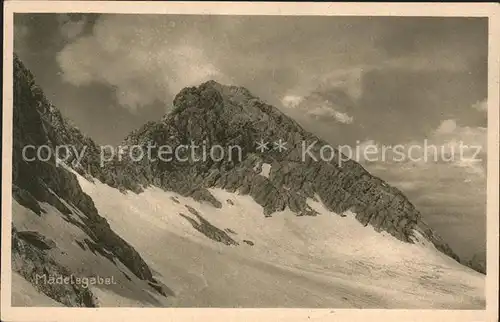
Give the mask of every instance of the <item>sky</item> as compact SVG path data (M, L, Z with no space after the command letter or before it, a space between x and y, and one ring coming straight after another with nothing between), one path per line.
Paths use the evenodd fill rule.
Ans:
M211 79L227 84L243 86L296 120L308 130L333 144L363 148L402 145L406 147L428 143L443 149L447 155L456 155L459 142L468 145L465 158L455 158L451 161L428 161L360 160L367 170L401 189L418 208L426 219L460 255L467 257L485 249L487 82L488 22L484 18L248 16L51 14L15 14L14 49L33 74L49 99L84 132L101 144L117 144L132 130L151 120L157 120L171 110L173 97L183 88ZM425 148L416 153L431 155L437 153ZM481 148L473 161L475 147Z

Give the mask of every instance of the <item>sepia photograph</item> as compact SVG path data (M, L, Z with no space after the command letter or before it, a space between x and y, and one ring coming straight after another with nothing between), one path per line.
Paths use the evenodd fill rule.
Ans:
M492 310L498 314L497 299L487 297L498 293L498 44L492 17L496 7L483 4L475 14L427 14L415 4L413 14L388 14L383 8L342 10L342 5L274 3L219 4L148 2L125 3L70 1L12 1L6 9L4 60L2 215L2 310L32 313L32 320L57 319L37 309L98 308L112 320L128 311L106 311L105 308L138 308L136 316L158 307L155 320L175 308L194 309L277 309L303 309L305 321L319 308L333 320L337 312L361 312L365 309L446 312L471 321L488 321L485 312ZM66 319L81 314L65 310Z

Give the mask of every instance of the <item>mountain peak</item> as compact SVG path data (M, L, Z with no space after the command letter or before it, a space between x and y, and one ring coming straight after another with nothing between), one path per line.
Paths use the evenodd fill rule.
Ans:
M318 143L309 151L318 157L326 142L306 131L293 120L274 107L262 101L243 87L221 84L212 80L195 87L185 87L174 98L174 110L160 122L153 122L132 133L126 140L130 144L152 143L156 146L169 146L174 148L188 144L204 144L204 149L211 151L214 146L224 149L225 155L220 159L208 158L200 160L190 155L166 161L143 159L139 163L126 160L115 163L106 163L104 167L99 166L97 153L87 157L84 169L91 168L92 175L113 186L140 192L140 187L152 185L211 203L216 206L221 203L209 193L209 188L217 188L249 195L261 206L265 217L288 208L298 215L314 215L306 201L310 199L319 200L331 211L340 215L351 211L364 226L369 224L379 231L385 231L404 242L413 242L416 235L420 234L433 243L440 250L456 259L456 255L421 219L420 213L398 189L389 186L382 180L371 175L360 165L353 160L345 159L336 148L329 160L304 158L303 146ZM259 151L256 144L262 140L269 143L266 151ZM265 163L269 168L268 175L262 175L260 170ZM284 142L284 149L280 152L275 147L275 142Z
M328 147L334 151L331 159L313 161L311 157L304 159L303 147L317 142L311 152L317 156L326 142L308 132L278 109L264 102L244 87L225 85L212 80L195 87L186 87L174 98L174 110L164 118L160 125L151 126L133 141L144 142L152 138L156 145L171 145L207 142L207 148L238 146L242 152L238 159L200 162L172 162L162 165L162 170L156 176L164 179L157 181L166 188L178 191L203 191L203 198L211 198L205 189L215 187L251 195L257 203L261 205L266 217L288 208L299 215L313 215L305 201L309 198L319 198L330 211L340 214L350 210L363 225L371 225L378 231L385 231L404 242L413 242L418 234L429 240L440 250L454 258L459 259L453 252L422 220L420 213L400 191L368 173L362 166L353 160L345 158L336 148ZM256 170L264 164L270 165L269 176L263 176ZM258 151L255 143L264 140L269 144L267 151ZM286 151L275 151L274 142L286 142Z
M277 109L261 100L244 87L229 85L224 85L212 80L201 84L196 87L187 87L181 90L175 97L173 101L173 111L163 117L162 122L167 123L172 123L177 126L186 127L190 127L194 132L186 128L187 133L192 133L197 132L203 129L217 128L223 132L230 130L238 131L241 127L248 126L260 131L264 130L270 126L269 120L272 118L279 119L290 126L296 131L303 132L303 130L294 122ZM191 126L196 124L195 128Z
M204 87L211 87L219 89L223 87L228 87L228 85L224 84L221 83L217 81L212 79L213 80L209 80L200 84L199 86Z
M250 93L250 91L246 88L242 86L223 84L214 80L209 80L199 85L200 88L212 88L218 91L223 95L231 96L238 95L245 95L249 97L250 98L257 98L257 97Z

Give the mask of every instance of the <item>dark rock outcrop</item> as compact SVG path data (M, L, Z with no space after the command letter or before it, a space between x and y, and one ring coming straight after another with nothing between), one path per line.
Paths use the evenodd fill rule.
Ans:
M186 205L186 207L190 213L194 215L198 219L196 220L184 214L180 213L179 215L188 221L196 230L200 232L207 237L217 242L219 242L229 246L236 246L240 243L237 242L226 233L226 231L220 229L212 224L207 220L195 209L191 207Z
M19 231L21 232L17 232L17 237L32 245L41 250L46 250L51 249L56 247L56 243L52 240L35 231Z
M40 215L45 212L36 199L27 191L23 189L21 189L15 185L13 185L12 188L12 194L14 199L21 205L31 210L38 215Z
M243 240L243 242L251 246L254 246L254 242L253 242L249 240Z
M465 263L466 265L479 272L483 274L486 274L486 266L487 268L486 259L486 254L475 254L470 260Z
M73 273L46 254L47 248L43 249L37 246L32 248L34 239L39 241L46 239L42 235L34 233L31 237L24 232L18 232L14 227L12 230L12 269L17 272L33 285L37 290L55 300L67 306L75 307L97 307L96 298L88 288L76 283L58 283L50 282L50 277L69 277Z

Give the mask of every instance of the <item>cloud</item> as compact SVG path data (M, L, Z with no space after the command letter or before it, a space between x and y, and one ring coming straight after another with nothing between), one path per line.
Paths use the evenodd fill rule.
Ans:
M431 138L440 147L443 152L453 156L453 166L462 168L466 171L475 175L486 176L487 135L487 127L481 127L457 126L455 122L450 120L444 120Z
M182 88L186 86L197 85L203 81L215 78L222 82L224 77L220 70L211 62L210 58L198 44L196 34L186 34L182 38L174 37L176 24L166 20L153 17L149 18L138 16L132 16L127 18L116 16L102 16L95 24L91 35L82 37L67 45L57 54L57 61L62 71L63 80L77 86L84 86L93 83L100 83L115 89L116 99L120 105L132 111L136 111L142 107L157 101L165 103Z
M486 100L478 101L474 104L472 106L473 109L483 112L487 112L488 109L487 100L485 99Z
M156 100L163 101L183 87L213 78L225 83L246 86L264 99L279 105L280 97L293 96L306 98L314 92L344 91L350 102L341 97L342 102L332 100L339 114L331 119L350 122L351 117L357 122L365 118L367 123L372 122L370 112L352 111L348 105L362 106L359 110L369 108L376 114L380 112L377 106L363 106L370 99L375 104L391 105L391 100L402 100L406 93L394 95L398 91L408 88L417 94L426 82L411 78L416 70L430 66L428 60L434 62L431 69L440 71L453 53L462 64L453 64L468 69L470 57L481 57L477 53L482 51L482 42L469 50L468 42L478 39L478 23L461 20L447 28L446 21L426 19L431 26L415 34L415 29L422 25L421 18L390 19L386 17L377 17L368 20L364 17L295 17L231 16L101 15L96 22L91 35L77 38L63 49L58 60L66 81L76 85L99 83L115 88L121 104L133 109ZM286 107L298 107L299 102L288 98L281 102ZM387 69L410 70L409 75L394 73L388 76ZM407 109L416 109L414 105L431 105L411 98L415 103ZM458 29L467 31L464 36L453 35ZM434 97L423 92L418 100ZM386 98L385 90L392 90L392 99ZM381 77L387 77L396 84L388 84L389 80L377 81ZM413 127L400 127L401 131L414 131ZM381 93L374 97L369 97L371 90ZM138 90L144 88L147 93L139 96ZM193 52L183 59L181 52ZM435 82L449 84L446 78ZM379 124L369 124L371 131ZM429 75L428 79L436 79L435 75ZM408 102L395 102L403 106ZM323 114L321 109L314 114Z
M443 134L452 133L456 130L457 126L456 122L457 121L449 119L451 120L446 120L442 122L438 128L435 130L436 134Z
M361 142L357 146L361 156L367 151L371 150L378 154L375 159L372 155L368 160L375 162L381 162L392 167L409 167L414 171L428 171L432 172L436 169L442 169L442 164L450 168L455 168L464 173L473 175L474 179L480 177L485 179L486 171L487 139L487 128L479 127L458 126L454 120L444 120L428 137L422 140L414 140L399 144L387 146L373 140L369 140ZM365 158L361 158L359 162L366 162Z
M354 105L354 101L360 97L360 91L359 80L354 82L356 86L352 86L353 80L351 71L340 70L340 71L329 73L322 78L320 85L316 85L315 89L304 88L298 92L308 93L304 96L297 94L287 94L281 100L282 105L287 108L302 112L304 116L325 121L331 120L337 123L348 124L352 124L355 118L348 114L350 108ZM355 78L360 79L359 75Z
M359 143L360 156L364 156L363 151L371 158L367 161L362 158L358 159L368 171L382 178L392 185L402 190L421 213L426 221L442 235L442 236L459 255L466 258L479 251L484 250L485 244L486 210L486 176L487 130L483 127L460 126L455 120L448 119L443 121L426 139L425 143L421 141L409 141L403 144L403 147L420 146L411 153L414 161L407 159L397 162L390 150L385 159L373 162L373 155L368 153L374 149L380 152L383 145L373 140L367 140Z
M285 95L281 100L282 105L288 108L295 108L302 102L304 98L302 96L292 95Z
M459 143L470 146L480 146L485 152L487 148L487 127L481 127L458 126L454 120L444 120L431 136L431 140L441 144L451 145Z
M368 70L377 68L378 67L365 65L363 66L355 66L348 68L337 69L332 72L328 72L321 77L314 91L328 91L333 89L344 92L351 100L356 101L362 96L363 87L363 76Z
M362 97L363 91L363 77L368 71L377 67L365 65L363 66L356 66L345 68L338 67L331 70L326 70L319 73L315 73L311 71L303 73L295 86L287 91L290 93L283 98L291 99L295 99L295 102L300 103L305 100L309 101L313 100L317 101L318 99L329 100L338 105L349 106L353 105ZM288 103L283 105L290 107ZM294 104L294 108L298 104Z
M346 113L340 112L327 105L320 105L322 106L314 107L312 108L307 111L307 114L312 116L315 117L331 117L337 121L338 122L345 124L351 124L353 121L353 117L350 116Z
M306 97L290 94L283 97L281 101L282 105L287 108L296 111L301 111L305 115L316 119L329 120L345 124L352 124L355 119L346 112L338 110L338 107L329 100L324 98L320 93L313 93Z
M348 124L349 124L353 123L353 117L349 116L348 114L336 111L335 110L333 115L335 119L341 123Z
M57 20L59 25L59 30L62 36L67 40L71 40L79 36L84 30L85 26L87 22L87 17L83 16L77 20L73 20L71 15L67 14L61 14L57 16Z
M439 208L450 206L459 199L466 198L477 212L477 205L485 201L486 173L487 145L487 128L477 127L460 126L453 120L444 120L428 137L421 141L409 141L402 144L387 146L371 139L366 140L358 143L353 151L352 155L370 171L416 197L420 200L422 196L433 197L433 205ZM397 146L402 147L403 157L397 152Z

